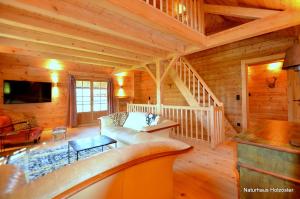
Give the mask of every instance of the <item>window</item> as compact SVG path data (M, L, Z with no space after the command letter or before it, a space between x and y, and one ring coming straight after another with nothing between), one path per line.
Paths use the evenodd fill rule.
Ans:
M107 82L93 82L93 111L106 111L108 110L107 89Z
M97 82L81 80L77 80L79 81L76 81L76 99L77 111L78 113L85 112L107 111L108 110L107 87L107 82Z

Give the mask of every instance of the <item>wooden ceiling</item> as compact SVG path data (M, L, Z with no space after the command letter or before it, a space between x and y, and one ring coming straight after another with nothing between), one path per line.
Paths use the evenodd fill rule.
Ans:
M0 53L17 54L24 56L58 59L64 61L120 69L132 69L140 67L159 59L166 59L174 56L183 55L274 31L300 24L299 0L292 1L274 0L257 1L253 0L212 0L185 0L185 2L194 2L201 23L196 30L188 26L189 22L182 22L174 19L170 13L162 13L163 6L160 10L146 4L147 0L119 0L8 0L0 0ZM156 0L157 4L167 0ZM205 28L205 32L201 31L201 26ZM169 0L169 4L164 4L168 7L172 1Z

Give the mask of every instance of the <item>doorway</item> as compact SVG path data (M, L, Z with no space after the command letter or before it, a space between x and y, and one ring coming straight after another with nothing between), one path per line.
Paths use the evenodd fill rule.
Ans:
M272 56L261 57L245 60L241 60L241 69L242 89L242 132L246 132L248 130L249 124L249 98L248 79L248 67L252 65L266 64L269 63L284 59L285 55L285 53L279 53L281 54L270 55ZM272 80L273 79L269 80L272 81Z
M273 60L268 62L250 65L246 66L248 67L248 105L248 129L258 129L263 122L264 124L266 120L275 120L288 121L288 112L287 75L287 70L282 70L283 60Z
M102 116L107 115L108 111L108 82L104 81L84 80L76 80L76 105L77 111L78 125L83 125L94 124L97 122L97 118L101 117Z

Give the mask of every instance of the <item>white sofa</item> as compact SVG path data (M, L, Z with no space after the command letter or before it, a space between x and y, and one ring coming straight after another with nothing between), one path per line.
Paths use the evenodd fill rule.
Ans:
M113 119L117 120L121 119L115 117L117 113L112 114L108 116L104 116L99 118L101 134L106 135L118 141L118 145L121 146L125 145L134 144L143 140L138 134L142 132L150 133L154 136L168 137L171 132L172 128L178 126L178 123L164 118L158 115L154 115L155 119L151 122L147 123L146 119L149 113L141 112L129 112L127 118L125 117L122 122L118 124L114 123Z
M14 173L8 180L1 180L2 193L0 193L0 198L11 199L45 199L54 198L58 199L63 198L74 198L105 199L169 199L173 198L173 163L178 154L184 153L191 149L189 145L175 140L161 137L142 132L138 134L140 143L114 149L105 152L77 162L59 169L36 180L26 184L16 186Z

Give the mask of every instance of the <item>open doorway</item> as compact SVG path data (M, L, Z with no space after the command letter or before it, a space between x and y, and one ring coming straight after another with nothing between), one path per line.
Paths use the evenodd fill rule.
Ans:
M260 65L265 65L281 61L284 59L285 55L284 53L279 53L281 54L277 54L269 56L261 57L245 60L241 60L241 69L242 89L242 132L245 132L249 130L249 97L248 78L248 68L250 68L250 74L251 72L251 66ZM262 87L262 84L269 87L269 82L273 84L275 80L275 85L276 87L276 82L278 81L278 77L277 76L276 81L271 75L270 78L265 77L264 83L260 83ZM272 87L273 85L270 85Z
M287 72L286 70L282 70L283 60L269 60L271 61L260 63L254 64L250 64L246 67L248 67L248 108L248 129L257 129L260 125L268 120L275 120L288 121L288 89Z

